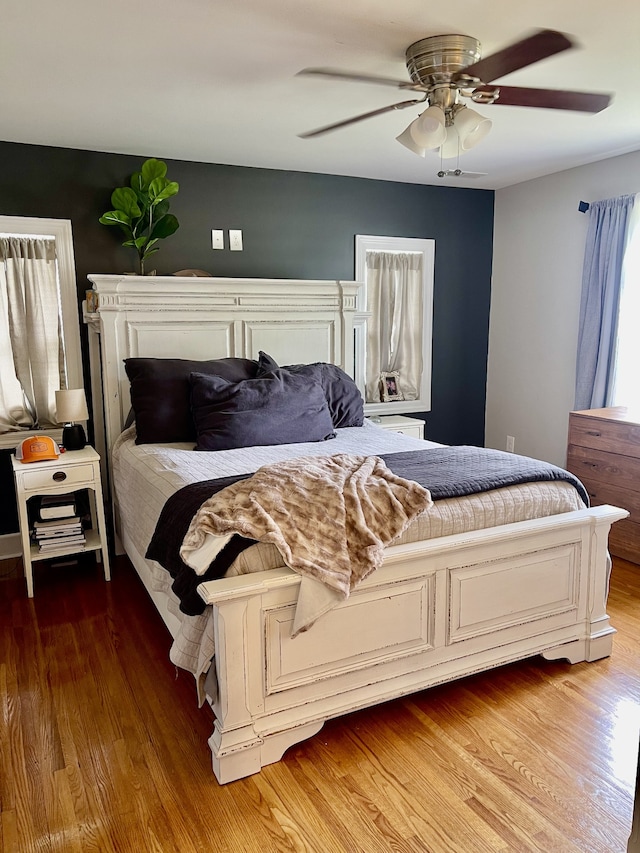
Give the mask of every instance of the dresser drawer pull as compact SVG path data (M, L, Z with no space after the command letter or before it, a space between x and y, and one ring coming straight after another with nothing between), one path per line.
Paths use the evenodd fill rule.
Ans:
M57 471L52 475L52 479L57 482L61 482L65 480L67 478L67 474L63 471Z
M586 434L592 436L598 437L602 436L600 431L592 430L588 430L587 429Z

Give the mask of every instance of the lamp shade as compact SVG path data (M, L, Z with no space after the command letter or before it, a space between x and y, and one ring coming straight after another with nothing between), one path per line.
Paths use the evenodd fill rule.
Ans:
M397 141L399 142L411 151L416 154L423 157L425 156L425 148L417 144L411 131L413 125L417 119L412 124L407 127L403 133L396 137Z
M456 129L452 124L446 130L446 139L437 152L443 160L446 159L457 158L461 152L460 138Z
M480 142L489 132L492 126L492 122L472 109L465 107L457 112L454 119L454 125L460 139L460 146L462 150L468 150Z
M412 137L419 147L426 149L436 148L444 143L446 136L446 129L445 125L446 119L444 111L438 106L434 105L425 110L410 126L410 132Z
M59 423L70 423L80 421L86 421L89 417L85 393L84 389L69 389L55 391L56 403L57 419Z

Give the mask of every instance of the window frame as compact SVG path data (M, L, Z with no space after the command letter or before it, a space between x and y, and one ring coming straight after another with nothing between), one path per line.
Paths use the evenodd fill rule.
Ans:
M423 254L423 343L422 352L423 366L419 396L416 400L373 403L365 403L364 410L366 415L374 415L397 414L415 412L427 412L431 410L432 340L433 334L433 302L435 259L435 238L412 238L366 235L355 235L355 280L362 283L357 296L356 312L354 320L355 332L355 374L354 378L364 397L365 379L367 303L366 274L366 252L373 251L419 253Z
M60 292L60 308L65 350L68 388L84 388L81 345L75 262L71 221L59 219L13 216L0 216L0 234L15 236L47 237L55 240ZM57 442L61 440L62 426L58 429L46 429L15 431L0 434L0 449L14 448L21 440L35 434L50 434Z

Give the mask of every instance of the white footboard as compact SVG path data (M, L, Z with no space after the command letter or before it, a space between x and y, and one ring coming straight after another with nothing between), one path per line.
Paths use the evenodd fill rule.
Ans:
M611 523L628 515L624 509L604 506L430 541L390 547L383 567L363 582L347 601L318 621L309 632L290 639L300 577L286 569L204 583L198 590L214 611L218 697L213 704L216 720L210 742L214 773L221 784L258 772L262 766L279 760L288 747L318 732L325 720L440 683L540 653L550 659L595 660L611 653L613 631L606 612L609 566L607 539Z

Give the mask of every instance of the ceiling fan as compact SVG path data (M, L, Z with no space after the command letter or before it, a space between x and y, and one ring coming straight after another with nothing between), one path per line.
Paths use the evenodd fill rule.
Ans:
M304 68L298 75L319 76L388 86L421 94L419 98L403 101L301 134L300 138L312 138L388 112L426 103L428 108L396 139L415 153L424 156L426 150L436 149L442 159L458 156L482 140L490 130L491 122L464 104L462 99L485 105L492 104L580 111L596 113L606 108L611 100L610 94L507 86L492 83L496 79L575 46L568 36L557 31L542 29L482 59L480 42L473 37L455 34L431 36L412 43L406 50L406 64L411 80L399 80L326 68Z

